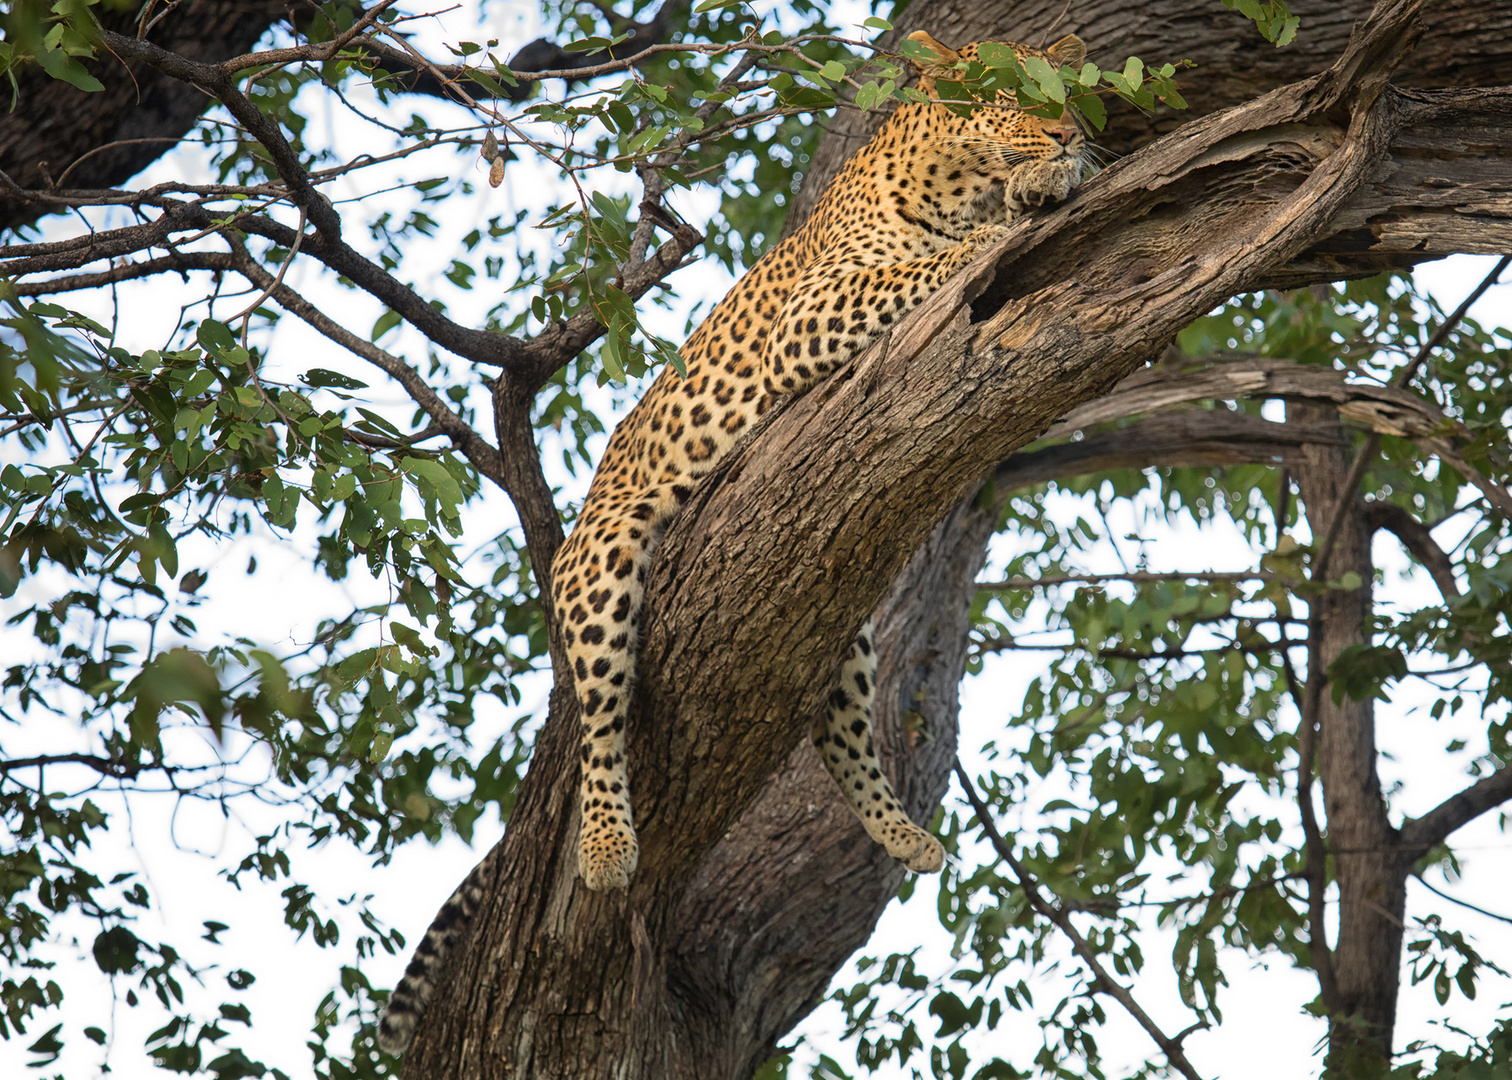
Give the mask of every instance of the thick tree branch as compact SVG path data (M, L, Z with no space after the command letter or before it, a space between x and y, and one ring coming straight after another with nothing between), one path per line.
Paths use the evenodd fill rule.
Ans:
M338 241L341 230L340 217L327 199L318 192L276 122L271 120L237 88L232 74L219 65L196 62L142 40L105 30L100 38L109 50L122 58L141 61L181 81L201 87L222 103L232 115L268 152L293 202L306 213L319 232L332 242Z
M1042 45L1073 32L1087 42L1092 60L1105 68L1121 66L1126 55L1138 55L1147 62L1187 58L1196 62L1199 74L1189 81L1202 92L1188 94L1190 110L1175 111L1160 105L1147 113L1114 101L1106 129L1096 134L1097 145L1112 159L1127 155L1200 116L1246 103L1284 84L1326 68L1344 52L1356 23L1372 11L1372 0L1291 0L1288 6L1302 21L1302 32L1285 50L1272 47L1247 20L1196 2L1092 3L1067 6L1064 0L1019 0L1011 5L914 3L894 20L896 29L879 43L890 48L912 31L925 30L950 46L981 40L1010 40ZM1512 61L1503 51L1512 32L1512 4L1504 0L1447 0L1434 4L1411 63L1397 72L1396 81L1413 90L1505 84ZM831 133L808 166L785 231L801 222L849 154L860 147L882 122L877 113L843 112L832 118ZM1439 221L1452 235L1423 230L1421 250L1404 241L1399 251L1446 250L1473 231L1475 221L1456 222L1448 204ZM1374 229L1395 230L1388 204L1368 229L1362 217L1359 244L1374 245ZM1410 167L1411 173L1434 171L1431 156ZM1507 144L1487 148L1499 158ZM1505 169L1485 177L1507 177Z
M17 294L23 296L41 296L96 288L128 281L151 278L163 273L184 272L193 270L223 271L236 269L234 256L229 252L194 251L190 252L173 252L165 256L133 262L123 262L102 271L13 284Z
M1409 863L1421 857L1436 845L1443 842L1455 831L1484 813L1512 800L1512 765L1504 765L1501 769L1449 798L1421 817L1405 823L1401 830L1402 858Z
M1452 437L1463 430L1435 404L1403 388L1404 378L1391 387L1346 382L1343 372L1316 365L1303 365L1288 359L1221 355L1193 365L1161 365L1136 373L1119 385L1118 392L1080 407L1046 435L1061 438L1093 425L1112 422L1137 413L1168 409L1183 403L1213 399L1276 399L1332 405L1344 419L1365 425L1372 435L1385 434L1411 439L1452 466L1504 513L1512 514L1512 495L1489 479L1461 455ZM1207 412L1212 424L1206 428L1193 417L1181 435L1171 434L1172 452L1186 440L1186 460L1196 463L1199 450L1206 445L1215 465L1238 459L1224 445L1226 435L1245 441L1265 429ZM999 469L999 483L1010 482L1006 472L1036 467L1055 469L1063 459L1080 460L1105 447L1110 453L1101 468L1112 468L1139 458L1118 452L1122 430L1011 459ZM1372 443L1368 442L1355 459L1349 490L1355 490ZM1296 424L1289 424L1278 439L1290 446L1298 445ZM1335 433L1318 433L1318 441L1329 442L1339 437ZM1319 565L1327 559L1326 534ZM1146 445L1135 449L1149 453L1156 448ZM1279 448L1275 460L1282 461L1286 454Z
M1011 455L993 472L992 487L1000 497L1013 490L1071 476L1122 468L1179 467L1199 468L1259 462L1280 465L1299 459L1307 445L1338 440L1339 433L1268 421L1258 416L1215 410L1189 410L1176 413L1161 413L1085 437ZM1130 408L1128 415L1136 415L1142 410Z
M1454 572L1454 565L1447 553L1437 544L1428 528L1404 508L1392 503L1372 502L1367 505L1364 512L1367 524L1373 531L1384 529L1392 533L1426 569L1446 601L1458 598L1461 594Z

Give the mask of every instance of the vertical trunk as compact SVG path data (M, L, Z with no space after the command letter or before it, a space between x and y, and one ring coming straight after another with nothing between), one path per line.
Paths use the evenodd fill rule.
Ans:
M1331 1074L1347 1078L1384 1076L1389 1068L1401 956L1406 879L1398 855L1397 831L1389 822L1377 774L1373 700L1336 700L1326 672L1348 647L1369 644L1373 570L1370 555L1371 534L1358 493L1344 489L1352 458L1345 444L1313 445L1295 473L1315 544L1328 532L1334 514L1342 515L1324 577L1336 581L1352 571L1362 583L1355 590L1334 589L1309 598L1315 612L1308 695L1315 700L1318 729L1316 772L1321 782L1327 819L1326 843L1338 888L1338 928L1333 963L1338 998L1331 1021L1327 1066ZM1292 407L1287 419L1304 424L1337 423L1332 412L1316 407Z
M591 894L576 880L574 786L566 783L525 783L511 828L489 858L492 881L476 918L479 936L457 957L421 1025L404 1065L405 1076L455 1080L625 1077L688 1080L747 1077L771 1056L779 1039L817 1004L835 970L860 946L903 880L902 869L865 835L805 739L689 875L640 873L629 893ZM934 532L877 612L879 671L876 720L880 753L908 810L924 821L943 796L955 756L957 695L965 667L969 604L996 516L967 502ZM532 774L553 775L574 769L575 724L547 723L532 759ZM645 679L643 722L678 698L653 669ZM631 758L652 769L655 722L632 724ZM575 708L568 692L554 692L551 712ZM638 823L648 835L659 826L653 804ZM711 666L737 664L739 659L709 657Z

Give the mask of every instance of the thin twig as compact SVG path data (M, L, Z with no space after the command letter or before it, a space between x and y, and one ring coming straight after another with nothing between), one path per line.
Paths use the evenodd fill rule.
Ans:
M1420 876L1417 877L1418 883L1436 895L1450 902L1497 921L1512 924L1512 917L1505 916L1488 910L1453 896L1433 886Z
M295 230L295 239L271 282L254 301L241 311L224 320L228 325L239 319L245 319L242 335L242 347L247 348L248 327L250 323L250 316L282 283L287 270L297 255L303 241L307 217L305 210L301 207L299 211L299 220Z
M986 807L958 759L954 767L955 774L974 810L979 824L1000 858L1012 869L1031 907L1050 921L1068 937L1075 952L1091 970L1095 980L1094 992L1106 993L1120 1003L1158 1045L1172 1066L1188 1080L1202 1080L1185 1055L1180 1044L1186 1036L1207 1026L1206 1021L1199 1021L1174 1038L1167 1036L1124 987L1109 976L1086 939L1075 927L1067 913L1041 896L1038 884L1032 875L1014 855L1011 848L999 833Z
M1327 849L1319 828L1312 796L1317 735L1316 700L1311 676L1306 686L1299 684L1289 654L1282 652L1282 665L1289 692L1299 711L1297 789L1297 797L1304 841L1303 875L1308 887L1308 928L1312 965L1318 976L1322 1000L1331 1013L1339 1011L1340 1002L1326 927ZM1316 624L1309 629L1309 642L1316 639ZM1310 645L1309 660L1311 666L1315 659Z
M1235 583L1273 580L1277 574L1267 571L1239 572L1130 572L1111 574L1068 574L1008 578L997 581L979 581L976 588L990 590L1027 590L1069 584L1095 584L1109 582L1152 583L1178 581L1197 581L1213 583Z

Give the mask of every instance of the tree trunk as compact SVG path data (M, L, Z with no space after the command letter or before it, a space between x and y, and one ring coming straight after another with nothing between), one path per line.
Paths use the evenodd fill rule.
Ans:
M1333 582L1354 573L1361 583L1354 589L1336 588L1307 598L1311 606L1308 692L1317 725L1316 771L1321 781L1327 820L1326 850L1333 862L1338 894L1338 933L1331 960L1335 991L1327 1066L1332 1074L1347 1078L1384 1076L1389 1069L1400 970L1405 906L1405 873L1397 830L1390 824L1377 772L1373 698L1335 700L1327 671L1347 648L1370 644L1373 574L1366 506L1354 488L1345 488L1353 455L1342 441L1309 446L1304 461L1292 466L1316 548L1332 530L1337 535L1325 568L1315 566L1314 575ZM1289 407L1287 420L1312 426L1338 420L1317 406Z
M861 832L801 744L856 629L881 599L882 680L878 718L887 764L913 814L928 819L953 760L957 681L963 666L966 606L991 522L969 502L983 475L1066 413L1158 355L1177 330L1232 295L1278 281L1326 280L1425 257L1410 229L1453 205L1484 206L1487 179L1507 173L1486 156L1512 143L1512 92L1397 93L1383 79L1414 39L1416 3L1384 4L1340 70L1185 126L1180 135L1119 163L1083 188L1065 208L1029 220L848 369L784 409L701 486L665 538L652 577L629 752L643 855L629 894L589 894L575 879L575 716L559 690L505 837L490 858L490 896L424 1019L406 1065L408 1077L746 1077L812 1004L895 890L901 874ZM1451 140L1421 184L1399 168L1453 122L1481 126L1474 151ZM1388 1041L1391 1010L1380 1010L1372 960L1360 960L1358 1011ZM1488 212L1475 251L1512 245L1512 223ZM900 711L921 713L931 737L916 746L898 730ZM1386 184L1394 182L1389 225L1378 222ZM1325 790L1365 782L1348 773L1325 779ZM1330 624L1341 643L1352 615L1344 610ZM1330 718L1330 739L1353 730Z
M903 880L903 870L863 833L801 733L808 723L784 723L787 737L742 741L761 761L686 753L691 742L645 707L635 718L630 748L644 858L629 894L590 894L575 879L576 808L572 784L533 784L523 788L512 821L549 822L547 835L513 825L496 852L498 883L477 918L483 931L453 969L405 1063L409 1077L747 1077L773 1053L777 1039L813 1008L833 972L862 943ZM957 694L965 667L968 606L996 515L967 506L953 514L909 565L878 614L879 682L876 701L881 755L907 807L925 818L942 797L954 756ZM747 813L698 828L704 857L691 859L672 826L700 805L729 810L722 792L752 783L759 789ZM532 758L532 774L571 775L576 768L575 726L548 722ZM710 678L759 697L759 668L746 668L737 654L700 647L695 639L687 650ZM675 701L679 695L657 678L659 657L648 654L644 703ZM918 713L919 745L902 734L901 713ZM739 614L749 617L763 606L754 596ZM553 717L564 714L561 694L553 696ZM802 716L820 715L818 697ZM657 574L664 589L673 575Z

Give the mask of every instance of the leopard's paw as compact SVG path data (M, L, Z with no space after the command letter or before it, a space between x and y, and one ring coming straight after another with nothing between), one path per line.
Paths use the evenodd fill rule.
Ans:
M580 842L579 857L580 871L586 885L590 890L599 891L628 887L630 878L638 863L638 847L634 831L626 825L622 830L583 835Z
M944 865L944 849L936 838L917 826L910 825L896 829L885 844L888 853L910 870L917 873L938 873Z

